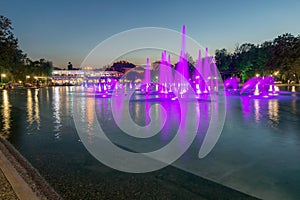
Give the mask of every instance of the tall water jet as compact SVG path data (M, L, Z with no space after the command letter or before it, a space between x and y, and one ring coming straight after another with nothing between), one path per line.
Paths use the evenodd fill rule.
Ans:
M167 89L168 93L172 92L172 89L171 89L173 81L172 73L172 69L171 58L170 54L168 54L166 67L166 77Z
M211 75L210 64L210 60L208 52L208 48L206 48L205 56L204 60L203 71L202 70L203 74L203 78L205 83L206 84L204 85L208 87L205 87L203 92L208 94L211 89Z
M205 61L205 57L203 60L201 50L199 50L198 54L198 58L196 64L196 70L194 72L194 87L197 94L208 93L208 88L206 82L205 77L207 73L204 69L205 65L205 63L202 63Z
M219 86L219 82L218 78L219 80L218 72L215 60L215 59L212 55L211 65L212 69L213 85L213 90L216 92L218 92Z
M177 66L177 71L182 75L178 83L178 86L179 94L181 94L181 95L187 92L187 88L186 83L189 79L188 66L187 56L186 49L186 29L185 25L183 25L182 32L182 39L181 50L179 60ZM184 80L185 79L187 80Z
M145 88L145 92L147 93L149 92L150 82L151 84L150 75L150 61L148 57L146 60L145 74L144 79Z
M162 52L161 59L159 67L159 83L160 93L167 93L166 90L167 92L166 88L167 88L166 84L167 80L166 79L167 70L166 66L167 68L167 63L166 58L167 54L165 50Z

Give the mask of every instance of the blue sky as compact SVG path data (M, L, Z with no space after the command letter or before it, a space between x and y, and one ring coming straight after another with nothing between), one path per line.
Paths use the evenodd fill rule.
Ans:
M1 0L0 14L12 19L15 34L19 40L21 49L32 59L45 58L53 61L56 66L66 67L68 61L72 61L73 65L79 66L87 54L100 42L114 34L130 29L140 27L163 27L180 31L183 24L187 25L187 34L196 40L202 45L209 48L211 53L220 48L226 48L232 50L237 43L251 42L256 44L266 40L270 40L281 34L288 32L296 35L300 34L300 0L273 1L269 0L236 1L230 0L223 1L219 0L203 1L189 0L185 1L133 0L124 1L120 0L98 1L43 1Z

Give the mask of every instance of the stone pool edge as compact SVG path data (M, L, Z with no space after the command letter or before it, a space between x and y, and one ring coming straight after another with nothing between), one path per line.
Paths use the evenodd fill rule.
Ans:
M7 165L11 164L12 172L15 168L17 174L25 181L25 186L26 188L26 184L38 198L39 199L48 199L61 200L63 199L47 182L40 174L31 164L31 163L18 152L12 144L5 139L0 136L0 151L4 156L3 160L4 158L8 161ZM10 183L13 184L15 183Z

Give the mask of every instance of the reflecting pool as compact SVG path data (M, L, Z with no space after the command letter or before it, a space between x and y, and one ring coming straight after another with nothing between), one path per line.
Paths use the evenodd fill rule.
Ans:
M253 196L266 199L298 199L300 195L299 187L300 183L300 162L299 158L300 146L300 87L296 88L296 92L282 92L279 97L269 99L249 98L245 96L228 96L226 102L226 119L221 136L211 153L203 159L199 159L198 153L209 124L210 117L210 102L199 102L199 109L194 109L195 115L199 114L200 127L195 139L186 153L172 165L177 168L168 167L153 173L141 174L132 174L116 171L102 164L92 157L85 148L75 128L73 114L74 95L83 94L82 103L86 107L82 112L82 117L88 122L86 129L87 137L92 144L95 138L92 132L94 122L98 120L110 140L120 147L133 152L146 152L158 149L167 144L174 138L180 122L180 107L178 103L166 101L132 101L128 108L133 121L141 126L150 123L150 117L145 113L152 107L153 116L159 120L164 117L158 106L166 108L167 119L165 124L157 135L146 139L137 138L133 139L123 134L116 124L110 106L110 98L96 98L92 95L84 93L79 87L52 87L48 88L19 90L3 90L0 95L1 109L0 118L2 122L0 128L2 136L6 137L40 172L51 185L66 199L83 198L89 197L94 199L100 196L107 198L112 198L121 195L132 199L132 194L143 199L156 194L166 198L190 199L197 198L197 192L201 190L201 179L196 179L199 176ZM182 134L179 141L178 148L185 143L188 138ZM197 107L195 102L186 102L187 107ZM291 91L291 88L281 88L281 91ZM125 144L131 143L131 148L127 149ZM147 191L143 195L140 191ZM117 117L123 118L121 114Z

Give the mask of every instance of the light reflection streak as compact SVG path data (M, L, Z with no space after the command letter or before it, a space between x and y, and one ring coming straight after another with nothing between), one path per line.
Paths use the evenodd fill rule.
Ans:
M54 126L54 135L55 139L60 139L61 135L60 131L62 124L61 124L60 107L60 88L58 87L54 87L53 90L54 90L53 101L53 108Z
M35 93L34 97L35 103L35 117L34 119L37 123L37 130L40 130L40 115L39 106L39 102L38 95L39 89L35 89Z
M66 113L69 113L69 86L65 87L66 91L65 92L65 97L66 97L65 101L65 105Z
M278 123L279 121L279 113L278 115L279 109L279 105L278 100L269 100L268 103L268 109L269 119Z
M297 109L296 102L298 100L295 99L293 100L292 101L292 113L295 114L297 113Z
M27 123L28 121L29 125L32 125L33 121L33 107L32 98L32 94L31 89L27 89Z
M38 93L39 95L39 89L35 89L34 94L32 94L32 89L27 89L27 105L26 103L27 111L27 117L28 127L26 128L31 128L32 124L33 126L36 121L36 127L33 128L39 130L40 130L40 117L39 102L39 98ZM34 104L33 102L34 99Z
M258 123L260 120L260 103L259 99L254 99L254 113L255 121Z
M245 119L249 119L251 115L250 109L251 110L250 98L248 97L241 97L241 106L242 108L243 116Z
M95 117L94 118L95 113L94 108L95 110L95 98L91 97L87 97L86 100L86 109L87 125L87 129L88 129L87 133L87 137L89 144L92 144L94 136L92 133L93 133L93 129L94 125ZM82 103L84 103L83 101Z
M8 92L7 90L3 90L2 96L3 95L2 112L3 117L2 121L3 125L2 131L2 135L6 138L8 137L10 133L11 123L11 105L9 99Z

